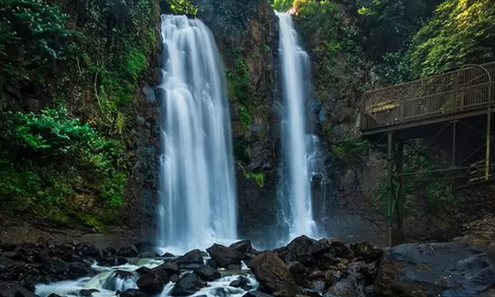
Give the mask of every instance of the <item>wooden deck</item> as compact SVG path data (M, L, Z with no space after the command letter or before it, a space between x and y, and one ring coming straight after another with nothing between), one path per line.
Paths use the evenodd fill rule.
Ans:
M427 126L457 119L462 119L484 115L492 112L495 101L494 97L495 91L495 61L482 65L468 65L460 69L421 79L368 92L364 95L361 110L361 118L360 127L363 137L376 138L380 134L395 130L408 129L414 130L411 136L421 137L421 129Z

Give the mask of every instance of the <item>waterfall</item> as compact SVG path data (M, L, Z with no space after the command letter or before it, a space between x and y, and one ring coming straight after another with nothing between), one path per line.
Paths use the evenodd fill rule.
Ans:
M160 202L158 206L159 222L158 247L169 247L168 251L183 251L194 248L205 248L214 242L223 242L235 240L237 234L236 196L233 161L231 127L224 71L213 36L207 27L198 19L189 19L185 16L162 15L161 29L164 57L162 89L163 95L161 109L162 149L160 179Z
M281 218L286 238L281 240L285 241L301 235L312 237L317 237L316 224L313 218L310 183L312 176L311 171L314 166L314 154L311 150L316 148L313 136L306 134L305 102L310 94L310 63L308 54L298 45L298 35L294 29L291 15L277 12L280 25L280 60L282 71L282 87L283 91L282 110L282 169L281 184L278 195L281 205Z

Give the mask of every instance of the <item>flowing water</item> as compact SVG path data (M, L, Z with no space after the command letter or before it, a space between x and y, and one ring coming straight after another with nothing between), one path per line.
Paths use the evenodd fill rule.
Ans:
M110 297L117 296L118 291L122 292L128 289L138 289L137 284L138 274L136 270L141 267L145 267L151 269L164 263L163 261L157 260L142 259L136 263L113 267L101 267L93 264L93 268L100 273L93 277L87 277L74 281L62 281L50 284L38 284L35 289L35 294L41 297L46 297L53 293L65 297L81 297L81 290L95 289L99 292L92 293L91 297ZM251 275L249 271L243 271L242 274L234 275L225 275L220 279L212 282L208 282L207 286L190 296L217 297L242 297L247 291L241 288L234 287L230 286L232 281L239 280L241 276L249 278L249 282L253 289L257 288L258 284L255 278ZM162 293L154 297L169 297L175 284L176 283L170 282L164 287Z
M316 224L313 218L310 183L311 177L311 169L313 152L307 150L315 147L308 143L308 136L306 132L305 102L310 94L310 63L308 54L300 47L298 40L298 35L294 28L292 19L289 14L276 12L280 26L280 60L282 71L283 102L282 117L282 169L281 188L279 192L279 198L281 202L282 223L285 227L285 237L283 241L289 240L297 236L304 235L311 237L317 237L317 231Z
M164 57L162 89L163 96L161 109L162 119L162 156L161 163L158 243L159 247L168 247L168 251L174 252L206 247L214 242L227 242L235 240L237 236L236 196L233 161L231 127L224 71L213 36L207 27L198 19L189 19L184 16L163 15L161 29Z

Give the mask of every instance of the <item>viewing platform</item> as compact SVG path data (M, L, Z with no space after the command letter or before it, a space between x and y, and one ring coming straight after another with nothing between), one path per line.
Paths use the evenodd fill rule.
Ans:
M467 120L482 116L486 118L487 113L492 113L495 104L494 95L495 61L481 65L467 65L459 69L441 74L368 92L363 96L360 127L363 138L381 142L386 140L384 136L387 132L401 130L403 135L410 139L426 137L435 131L439 124L455 120L463 119Z
M481 65L466 65L453 71L371 91L364 94L360 114L360 123L361 137L377 145L386 144L387 158L387 182L389 195L387 197L386 205L389 245L393 246L402 242L403 211L405 200L404 181L412 175L430 174L436 178L447 178L453 180L452 185L458 188L471 186L482 183L492 183L495 179L495 168L492 153L493 132L495 128L491 119L495 109L495 61ZM429 171L418 168L418 172L404 172L404 163L410 161L412 155L404 157L404 146L408 146L418 155L424 156L437 164L439 169ZM416 146L414 139L421 139L420 145L425 148L435 145L434 150L441 153L439 157L426 153Z

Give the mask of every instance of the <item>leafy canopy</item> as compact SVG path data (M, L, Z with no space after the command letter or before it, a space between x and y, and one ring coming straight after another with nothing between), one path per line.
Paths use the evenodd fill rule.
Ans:
M40 114L16 112L7 112L1 115L5 119L1 126L4 133L0 136L1 144L1 163L7 166L2 167L2 176L13 176L8 172L16 167L25 169L20 170L25 176L14 179L1 179L0 184L0 197L19 198L30 196L43 202L62 203L66 195L73 193L71 187L84 187L99 193L102 198L102 202L121 205L123 197L123 184L125 180L125 175L118 173L120 153L119 143L102 137L91 127L70 116L65 108L44 109ZM66 182L65 184L52 180L56 177ZM65 189L63 191L53 187L53 183ZM25 183L25 178L31 178L31 182Z
M495 6L492 0L447 0L435 9L433 18L414 36L411 52L411 64L417 76L425 76L451 69L467 63L480 63L492 60L495 56Z

